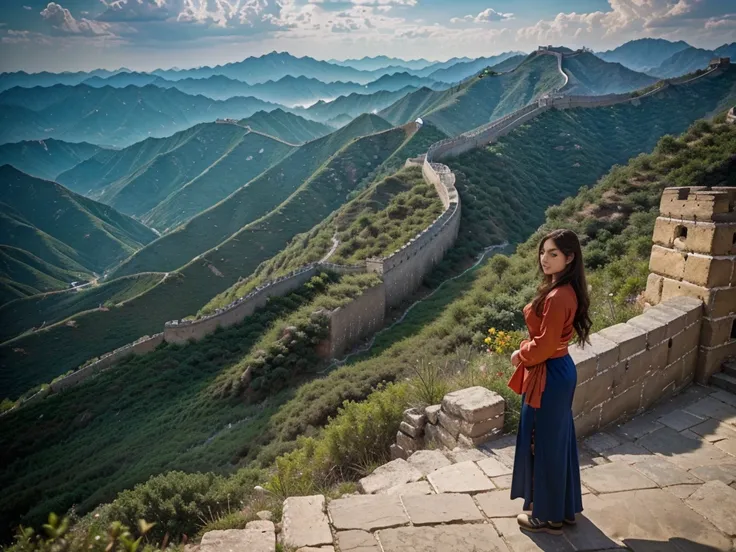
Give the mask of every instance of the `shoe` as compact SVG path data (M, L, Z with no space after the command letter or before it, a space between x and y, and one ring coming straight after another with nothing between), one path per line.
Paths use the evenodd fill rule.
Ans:
M545 522L525 514L519 514L517 517L517 521L521 529L531 532L538 533L545 532L549 534L558 535L562 535L562 523Z
M565 519L563 520L565 524L570 525L576 525L577 522L575 518L571 518L573 519Z

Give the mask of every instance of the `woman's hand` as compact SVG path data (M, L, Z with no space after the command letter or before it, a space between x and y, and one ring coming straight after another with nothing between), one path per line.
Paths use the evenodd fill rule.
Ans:
M520 356L520 352L517 348L512 354L511 357L511 361L512 365L516 367L517 366L522 363L521 362Z

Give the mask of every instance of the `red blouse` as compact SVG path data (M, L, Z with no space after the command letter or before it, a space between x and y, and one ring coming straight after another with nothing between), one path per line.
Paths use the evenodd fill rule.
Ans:
M530 338L522 341L519 356L520 362L509 383L509 387L519 394L526 393L526 403L535 408L541 407L541 396L546 384L546 360L561 357L568 353L568 343L574 335L573 321L577 310L577 297L571 285L567 284L551 290L545 298L541 318L537 315L530 304L526 305L523 311Z

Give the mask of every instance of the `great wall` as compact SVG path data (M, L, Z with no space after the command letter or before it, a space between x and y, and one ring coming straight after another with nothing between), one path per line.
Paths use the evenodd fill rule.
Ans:
M406 299L418 288L424 278L454 243L460 227L461 203L455 185L455 177L449 167L439 161L488 144L551 108L562 109L602 107L629 102L635 105L671 86L681 86L718 74L730 64L729 58L714 59L703 74L660 81L650 91L600 96L566 96L555 91L499 119L457 136L434 143L423 156L406 160L406 166L421 166L425 181L434 186L443 204L443 213L425 229L403 246L385 258L370 258L360 265L344 266L320 261L297 269L275 280L268 282L210 315L193 320L174 320L166 323L162 333L144 337L83 365L73 373L55 379L46 390L38 393L25 402L70 388L127 356L149 352L162 343L186 343L189 339L200 340L220 327L226 328L238 323L267 303L269 297L288 294L305 283L320 270L347 273L373 272L382 276L383 282L352 302L328 314L330 319L329 356L336 357L382 327L386 312ZM558 60L558 68L568 81L561 62L566 55L540 48L536 55L555 55Z

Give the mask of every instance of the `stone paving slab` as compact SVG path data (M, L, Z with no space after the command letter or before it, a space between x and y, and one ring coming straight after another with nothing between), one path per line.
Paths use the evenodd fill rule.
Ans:
M711 394L710 396L715 399L725 403L731 406L736 407L736 395L733 394L724 390L719 389Z
M622 439L636 440L664 426L657 421L658 417L650 412L636 417L626 423L611 430L611 433Z
M690 428L690 430L699 435L707 441L713 443L725 439L736 439L736 428L719 420L711 418L699 424Z
M701 466L718 464L727 461L732 457L711 444L703 441L697 441L686 437L670 428L665 427L647 435L638 440L637 443L650 451L666 458L671 462L681 468L687 470Z
M696 484L701 483L701 480L664 459L660 457L652 457L643 461L635 463L633 467L659 486L664 487L687 484Z
M467 461L478 461L489 457L487 454L476 448L467 449L463 448L456 448L451 451L447 451L445 454L453 463L457 463Z
M498 535L495 528L489 524L471 524L469 525L450 525L431 527L405 527L394 529L381 530L377 533L384 552L506 552L510 551Z
M687 406L685 410L702 418L714 418L732 425L736 425L736 407L729 405L710 396Z
M711 481L718 480L728 485L736 481L736 463L731 462L718 465L711 465L698 467L691 470L690 473L704 481Z
M676 410L668 414L659 418L658 422L677 431L682 431L703 422L703 418L682 410Z
M337 543L340 548L341 552L381 552L380 547L374 536L369 532L357 530L341 531L336 534Z
M373 473L359 480L359 487L363 493L370 494L398 485L412 482L420 480L423 476L421 472L405 460L398 458L375 469Z
M669 551L678 552L731 551L731 539L724 536L709 522L673 495L660 489L645 489L585 497L585 515L594 525L615 542L624 544L635 552ZM705 549L703 545L710 545L714 549Z
M320 495L301 497L289 497L284 501L283 508L282 522L284 543L289 546L296 547L330 545L333 541L327 517L324 512L325 506L325 497Z
M702 486L702 484L690 484L688 485L676 485L665 487L664 489L683 501L690 496Z
M514 499L510 499L510 492L507 490L499 490L480 494L474 496L480 507L487 517L491 518L508 517L516 518L522 511L524 501L520 498Z
M600 454L607 450L617 447L621 444L621 440L611 434L604 432L599 432L589 437L583 441L583 445L590 450Z
M736 457L736 439L724 439L714 443L716 447L720 449L730 455Z
M495 477L491 478L491 480L497 489L510 489L512 481L512 475L505 475L503 476Z
M329 546L313 547L302 547L297 549L296 552L335 552L334 546Z
M574 552L575 548L566 538L555 535L551 535L543 533L532 533L522 532L515 518L499 518L491 521L503 538L506 543L513 552Z
M592 468L581 473L581 479L584 484L596 493L610 493L640 489L655 488L656 484L652 481L633 468L625 464L619 463L610 463Z
M498 460L490 457L477 462L478 467L488 476L492 478L511 474L513 470Z
M653 458L654 456L650 451L634 443L627 442L608 450L603 453L602 455L612 462L618 462L628 464L632 464L649 458Z
M432 489L427 481L419 481L416 482L398 485L379 492L378 494L405 496L414 495L423 495L434 494Z
M736 537L736 490L719 481L709 481L703 485L685 501L690 507L707 519L728 536Z
M484 519L472 498L466 494L455 494L447 493L442 495L422 496L402 496L402 502L411 521L415 525L422 525L459 522L476 522Z
M328 506L328 510L333 527L337 530L358 530L371 531L382 528L394 527L407 524L409 520L404 510L399 496L377 495L363 495L344 498L331 501Z
M433 471L452 464L452 462L441 452L437 450L421 450L413 453L408 459L408 463L416 469L423 475L427 475Z
M230 552L234 550L246 550L250 552L274 552L276 543L274 528L272 522L270 531L257 529L245 530L240 529L218 530L210 531L204 534L198 549L205 552Z
M513 468L514 462L516 439L516 434L510 434L478 446L483 451L489 452L494 457L510 468Z
M496 487L474 462L462 462L438 469L427 476L436 493L474 493L492 490Z

